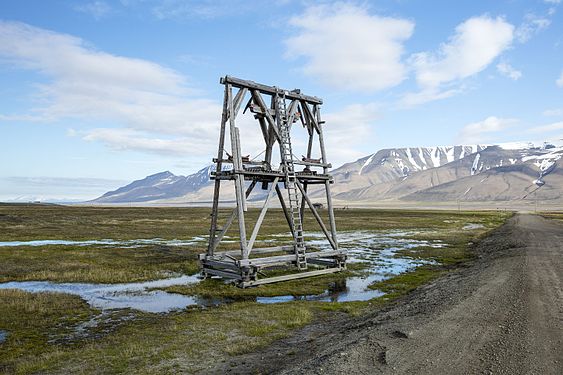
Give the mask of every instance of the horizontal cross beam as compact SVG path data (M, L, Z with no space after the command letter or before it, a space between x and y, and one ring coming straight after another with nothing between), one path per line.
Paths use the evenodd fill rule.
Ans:
M298 92L294 91L286 90L272 86L257 83L253 81L245 80L230 76L221 77L220 82L222 84L230 84L234 87L241 88L248 88L257 90L265 94L274 95L283 93L287 99L292 99L303 100L309 103L314 104L322 104L322 99L314 96L303 95Z

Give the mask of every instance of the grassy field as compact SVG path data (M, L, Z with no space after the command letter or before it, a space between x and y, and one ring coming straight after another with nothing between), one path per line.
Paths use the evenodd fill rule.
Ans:
M540 214L546 218L563 221L563 213L559 212L558 213L554 212L544 212Z
M413 289L472 256L468 244L502 223L510 214L491 212L451 212L372 210L336 210L338 229L346 231L365 230L412 230L411 238L443 241L448 247L440 248L424 247L408 250L408 256L434 260L440 264L424 267L371 286L388 293L385 297L365 302L330 303L300 301L270 305L253 302L252 297L264 296L317 294L342 278L362 272L361 266L353 266L344 273L241 290L210 279L194 286L177 286L168 289L184 294L234 299L233 303L205 309L193 308L166 314L152 314L129 310L100 312L90 307L78 297L51 293L32 294L13 290L0 290L0 329L8 332L7 340L0 344L0 373L169 373L202 371L232 355L254 350L315 320L331 319L342 314L361 314ZM17 205L0 205L0 241L121 239L189 239L207 234L210 209L190 208L106 208ZM82 246L0 247L0 281L21 280L40 280L86 282L119 282L149 280L173 273L193 273L197 270L196 255L205 249L203 241L195 245L183 246L152 245L135 248L112 246ZM272 210L264 224L264 235L286 233L287 229L279 211ZM483 226L472 230L463 229L469 223ZM304 226L318 230L309 217ZM258 210L250 210L250 216L256 217Z

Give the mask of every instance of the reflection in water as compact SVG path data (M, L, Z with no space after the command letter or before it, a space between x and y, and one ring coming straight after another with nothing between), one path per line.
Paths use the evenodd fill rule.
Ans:
M98 284L76 283L56 283L40 281L10 282L0 284L0 289L18 289L30 292L57 292L78 295L93 307L100 309L112 309L129 308L156 313L166 312L194 305L203 305L214 304L209 301L196 297L183 295L156 290L149 290L155 288L162 288L175 285L183 285L199 281L196 276L182 276L174 278L145 282L122 284Z
M403 237L411 236L418 232L380 232L359 231L339 233L339 247L347 249L350 263L367 263L368 267L364 270L365 274L361 276L348 277L319 295L299 296L290 295L271 297L258 297L256 302L265 303L274 303L305 300L310 301L340 302L359 301L364 301L383 296L383 292L377 290L369 289L369 285L412 270L420 265L433 263L434 262L396 255L398 251L424 246L442 247L446 245L438 241L415 240ZM316 239L324 236L320 233L313 233L307 243L322 250L328 249L328 241Z
M179 246L188 246L197 244L205 241L205 237L194 237L188 240L181 240L175 239L171 240L167 240L159 238L147 239L119 240L108 239L76 241L68 240L42 240L20 241L0 241L0 247L9 247L28 246L32 247L54 245L71 246L90 246L94 245L101 246L117 246L125 248L134 248L152 245Z

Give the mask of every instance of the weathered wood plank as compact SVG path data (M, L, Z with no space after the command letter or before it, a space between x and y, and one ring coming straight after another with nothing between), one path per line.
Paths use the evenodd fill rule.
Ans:
M279 178L275 178L271 185L258 218L248 244L247 251L250 253L258 234L258 232L262 223L268 208L270 200L275 190L274 186L278 184Z
M310 209L322 230L330 244L333 249L337 249L337 247L333 239L331 234L329 233L320 216L304 190L303 187L299 181L297 179L296 184L301 192L302 195L305 199Z
M215 242L214 251L217 247L217 246L229 229L237 215L237 209L235 208L232 212L220 233L218 234L216 239ZM246 199L249 196L256 185L257 181L252 181L245 193ZM240 252L239 250L236 251Z
M305 95L298 93L293 90L286 90L275 87L257 83L253 81L240 79L235 77L229 76L225 76L220 79L220 84L230 84L235 87L245 87L257 90L262 93L271 95L277 92L281 91L285 92L285 96L290 99L294 99L303 100L310 103L315 104L322 104L322 99L318 98L319 97Z
M244 255L246 252L247 245L246 236L246 231L244 215L245 199L243 193L241 180L244 180L244 176L235 173L235 192L237 203L237 217L239 225L239 229L240 245ZM229 116L231 143L231 149L235 171L243 169L239 145L237 142L237 130L235 124L235 119L233 115ZM233 112L232 89L231 85L227 84L227 101L229 113L232 114Z
M264 115L269 125L269 131L274 133L276 138L279 142L281 138L276 125L275 121L271 115L268 108L265 103L261 95L258 91L252 89L251 93L254 100L257 105L264 111Z
M342 270L341 268L328 268L324 269L304 272L267 278L257 280L245 281L240 282L240 286L244 288L247 287L260 285L279 282L292 280L316 276L338 272Z
M238 262L242 266L246 266L253 265L259 267L268 265L272 263L289 262L295 262L295 254L290 254L286 255L280 255L267 257L243 259ZM329 250L325 251L322 251L306 253L305 256L307 259L324 258L335 256L345 255L346 252L343 250Z

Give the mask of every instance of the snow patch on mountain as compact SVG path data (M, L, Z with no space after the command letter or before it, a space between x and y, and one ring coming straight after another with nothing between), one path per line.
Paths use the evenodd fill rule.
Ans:
M362 166L359 171L358 174L360 175L362 174L362 170L371 163L373 159L376 154L374 152L374 154L370 156Z
M422 169L415 160L412 153L411 148L407 148L406 151L408 160L411 164L413 167L413 169L417 171Z
M471 174L472 176L477 173L479 164L480 156L480 155L481 154L477 153L473 162L473 164L471 170ZM482 168L482 165L481 166Z

